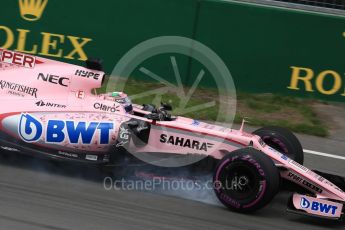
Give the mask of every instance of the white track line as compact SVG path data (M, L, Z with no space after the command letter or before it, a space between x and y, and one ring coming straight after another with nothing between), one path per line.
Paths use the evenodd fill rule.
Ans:
M336 155L325 153L315 151L311 150L303 149L304 153L312 154L315 155L327 157L336 159L345 160L345 157L343 156Z

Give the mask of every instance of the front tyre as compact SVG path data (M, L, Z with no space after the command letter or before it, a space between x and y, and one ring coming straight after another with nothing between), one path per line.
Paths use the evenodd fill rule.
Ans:
M273 198L279 190L280 178L279 172L274 163L268 156L259 151L252 148L245 148L233 151L224 157L218 164L214 173L213 181L215 193L218 198L225 206L234 211L239 212L246 213L255 211L267 205Z
M290 131L284 128L273 126L269 126L271 127L264 127L257 130L252 133L259 136L260 136L263 141L268 145L273 148L289 157L291 159L297 162L302 165L303 165L304 161L304 154L303 149L301 144L295 135Z

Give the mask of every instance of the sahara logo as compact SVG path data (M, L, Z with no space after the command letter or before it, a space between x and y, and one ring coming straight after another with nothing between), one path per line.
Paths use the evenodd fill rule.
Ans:
M26 142L36 142L41 140L43 131L44 130L46 143L61 143L67 140L71 144L91 144L91 143L96 135L99 137L98 144L109 144L110 136L110 131L114 129L114 124L110 122L94 122L76 121L54 120L48 120L46 127L44 127L40 121L36 118L28 114L22 114L20 120L18 130L20 137Z
M36 21L40 19L45 8L48 2L48 0L19 0L19 2L20 14L22 18L28 21Z
M307 198L303 197L302 196L300 204L303 209L309 209L313 211L319 211L322 213L334 215L336 214L336 211L338 207L330 204L325 204L320 202L314 201L310 202Z
M165 134L161 134L160 138L160 142L163 143L167 143L165 144L180 146L186 148L194 149L207 152L209 148L213 148L211 147L215 144L206 142L200 142L196 140L192 140L187 138L183 138L176 136L169 136Z

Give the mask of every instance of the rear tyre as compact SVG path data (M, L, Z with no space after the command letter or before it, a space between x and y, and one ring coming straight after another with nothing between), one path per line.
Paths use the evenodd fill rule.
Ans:
M218 164L214 173L213 181L214 183L214 189L217 197L225 206L234 211L245 213L252 212L262 208L270 202L279 190L280 178L279 172L274 163L268 156L259 151L252 148L245 148L233 151L224 157Z
M299 141L295 135L290 131L284 128L272 126L270 127L264 127L257 130L252 133L259 136L260 136L265 143L271 147L284 154L290 158L291 159L297 162L302 165L303 165L304 161L304 156L303 149L300 142Z

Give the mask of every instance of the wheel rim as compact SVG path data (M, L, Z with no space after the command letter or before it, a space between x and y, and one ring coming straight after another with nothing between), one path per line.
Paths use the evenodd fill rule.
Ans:
M224 193L230 197L242 203L247 203L256 198L257 195L260 191L260 183L261 179L258 175L257 171L250 165L243 162L234 162L228 166L225 170L226 170L224 178L222 178L222 184L225 188Z
M289 151L287 147L281 140L276 137L269 136L265 136L261 138L263 139L262 140L269 146L282 153L292 159L295 159L295 154L294 154L290 152Z

